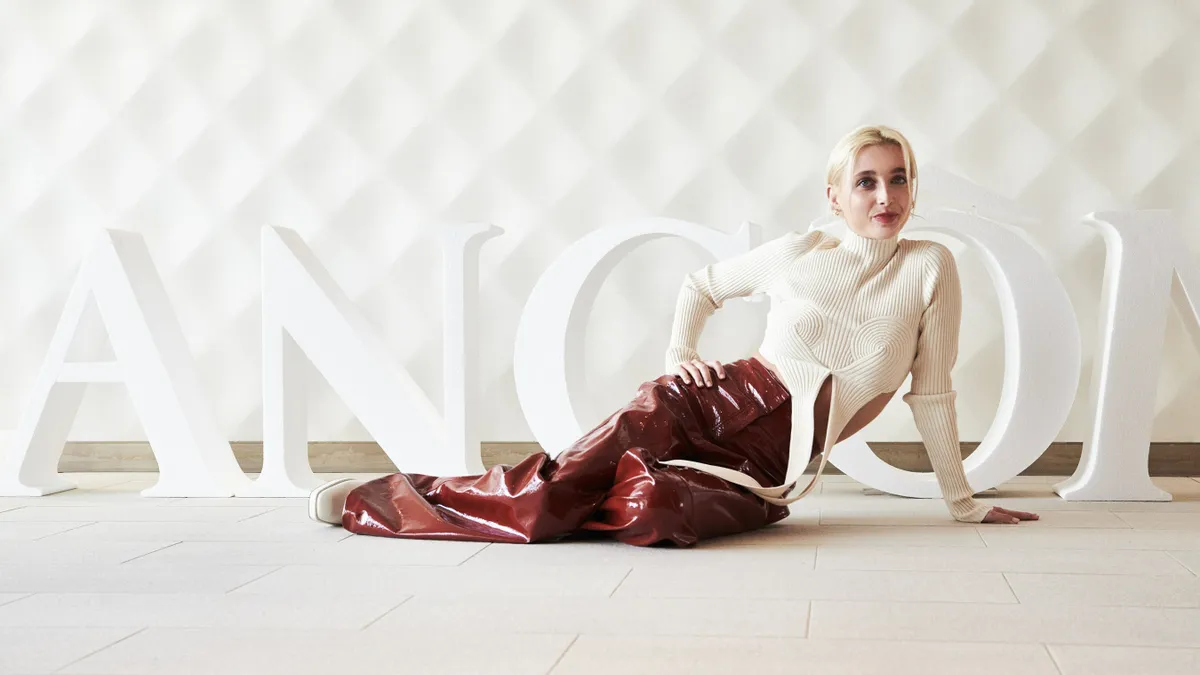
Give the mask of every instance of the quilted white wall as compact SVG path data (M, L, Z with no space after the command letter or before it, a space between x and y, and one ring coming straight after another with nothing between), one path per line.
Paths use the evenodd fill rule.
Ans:
M1083 213L1108 207L1175 209L1200 260L1200 0L892 1L644 0L532 1L274 0L94 2L7 0L0 10L0 429L14 427L84 250L102 227L142 232L175 304L221 427L231 440L260 439L258 232L265 223L297 228L435 402L442 399L438 228L459 221L491 221L507 231L484 247L483 258L485 440L531 440L514 392L510 356L519 312L538 275L566 245L600 226L650 214L677 217L729 230L748 218L763 225L766 237L803 227L823 210L822 164L835 138L860 122L890 123L910 134L922 163L950 170L1013 200L1038 219L1024 227L1060 271L1078 311L1088 356L1092 351L1104 248L1097 235L1077 222ZM598 301L588 345L594 411L612 409L658 371L681 275L707 261L684 242L658 241L621 263ZM968 304L957 377L964 440L978 440L989 425L1000 385L1002 349L989 281L967 253L961 261ZM1169 327L1154 439L1200 441L1200 359L1176 321ZM71 435L76 441L144 438L126 397L118 388L95 387ZM762 325L754 307L732 306L713 319L703 342L713 356L728 360L748 354ZM314 440L367 440L367 435L327 388L314 391ZM903 405L894 403L870 431L872 440L916 439ZM1086 374L1075 410L1059 440L1081 440L1088 422Z

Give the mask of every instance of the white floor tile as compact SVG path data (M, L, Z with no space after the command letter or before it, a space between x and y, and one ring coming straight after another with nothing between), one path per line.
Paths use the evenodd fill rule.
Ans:
M1200 649L1058 645L1049 645L1049 649L1063 675L1194 675L1200 672Z
M0 522L0 542L29 541L40 539L88 525L88 522Z
M1105 529L1040 529L1015 527L979 526L978 531L988 547L997 548L1041 549L1098 549L1110 551L1121 550L1200 550L1200 530L1127 530Z
M1200 482L1190 477L1151 477L1153 483L1162 489L1172 493L1175 497L1184 496L1200 496Z
M282 507L305 508L307 504L307 498L303 497L295 498L265 498L243 497L241 498L170 498L165 500L165 505L176 507L191 507L195 506L214 507L260 507L274 509Z
M229 591L278 569L272 566L240 567L223 565L169 566L137 565L91 565L46 564L42 565L0 565L0 591L26 593L217 593Z
M736 537L723 537L713 541L721 545L750 544L761 546L786 545L821 546L877 546L891 543L913 545L946 546L970 546L983 549L983 543L971 524L957 522L948 527L921 527L862 525L798 525L742 534ZM827 510L822 510L822 520Z
M542 596L551 597L609 597L627 575L630 568L618 566L571 566L555 567L543 565L532 568L465 566L447 567L357 567L351 576L339 568L311 566L289 566L240 588L235 592L250 594L262 593L299 596L322 594L339 595L375 594L383 591L391 594L450 597L472 597L493 596L526 597Z
M1049 604L1087 606L1103 605L1120 606L1172 607L1200 607L1200 578L1178 575L1087 575L1065 574L1029 574L1011 573L1006 576L1021 604Z
M177 507L163 506L152 508L134 505L130 506L29 506L0 514L0 522L49 522L64 521L77 522L94 521L119 522L235 522L265 513L271 509L264 507Z
M82 488L46 498L0 498L0 625L0 675L13 672L5 646L16 643L55 657L51 662L18 662L18 673L43 672L86 656L67 673L228 673L373 671L545 673L563 656L553 672L773 672L805 667L823 673L893 673L982 672L1053 673L1052 652L1064 673L1191 672L1200 638L1200 482L1190 479L1155 479L1176 496L1173 502L1065 502L1050 491L1062 477L1023 477L1006 483L986 502L1038 512L1043 520L1011 527L955 523L941 501L864 495L860 484L842 476L793 508L793 517L764 530L713 540L689 549L634 547L603 539L532 545L493 545L356 536L308 521L304 499L150 499L138 494L157 480L155 474L80 475ZM983 626L1003 626L1003 638L986 632ZM351 626L330 639L330 624Z
M1169 555L1175 560L1188 569L1193 574L1200 576L1200 551L1168 551Z
M1135 646L1200 647L1200 609L1124 607L1088 607L1086 612L1072 606L905 602L867 602L813 601L810 633L813 638L959 641L972 642L1093 644Z
M688 549L661 547L636 547L609 541L590 541L527 545L513 544L492 544L468 561L465 565L513 565L520 566L601 565L646 566L672 571L684 566L715 566L740 567L750 559L766 563L792 566L796 569L812 569L816 547L724 547L714 544L704 544Z
M156 472L69 472L61 474L62 478L74 483L80 488L98 488L123 484L132 481L139 481L154 480L158 477Z
M264 675L283 672L289 675L330 675L334 673L486 673L498 675L541 675L547 672L575 637L570 635L506 635L474 634L467 639L457 631L361 632L242 630L150 629L87 658L61 672L77 675L159 675Z
M1132 528L1137 529L1164 530L1200 530L1200 513L1158 513L1136 512L1120 512L1115 514Z
M1046 510L1154 511L1183 512L1195 512L1200 510L1200 492L1195 487L1200 483L1190 478L1154 478L1155 482L1173 494L1173 500L1165 502L1104 501L1084 501L1064 500L1053 492L1054 485L1062 480L1054 476L1055 480L1047 483L1029 482L1009 482L999 487L996 496L985 497L984 501L1009 508L1036 511L1040 508ZM1020 503L1033 508L1021 508Z
M247 542L183 542L139 559L138 563L161 565L172 564L259 565L289 565L294 564L348 566L371 565L458 565L479 551L485 544L420 540L400 540L369 537L351 537L335 543Z
M887 512L880 510L865 512L848 512L842 509L822 509L821 526L838 525L912 526L961 527L970 525L955 521L944 512L944 508L936 512ZM1131 525L1112 513L1104 511L1051 511L1038 513L1039 519L1020 522L1016 527L1025 528L1113 528L1130 529Z
M437 630L473 635L484 634L533 633L656 635L716 635L758 637L804 637L809 607L805 600L761 600L751 603L739 600L620 598L525 598L518 602L502 597L444 598L417 596L370 626L370 631L398 634L412 629Z
M104 565L120 564L140 557L170 545L160 542L106 542L81 540L75 541L56 541L54 537L42 540L14 542L0 547L0 565L42 565L65 564Z
M664 576L659 570L635 568L616 592L616 597L701 598L741 598L849 599L1015 603L1016 599L1000 573L918 572L804 571L778 567L766 568L749 561L741 573L702 567L684 567Z
M990 504L1016 510L1029 511L1041 514L1048 511L1088 511L1133 512L1187 513L1200 513L1200 498L1193 497L1186 500L1179 499L1168 502L1136 502L1132 501L1112 502L1070 502L1057 497L1047 497L1043 498L1022 498L985 500Z
M29 594L27 593L7 593L0 593L0 605L2 605L10 603L25 597Z
M317 522L310 519L308 515L307 502L300 505L291 504L270 509L245 520L244 522L260 524L302 524L312 528L341 529L339 527Z
M1057 675L1057 671L1046 650L1041 645L876 641L846 641L803 639L756 639L713 637L664 637L583 635L571 646L551 675L660 675L668 673L687 673L691 675L730 675L740 673L818 673L825 675L962 675L965 671L975 675Z
M171 505L172 499L162 498L144 498L139 495L139 490L127 489L129 485L119 485L108 488L89 489L85 490L79 489L38 497L0 497L0 509L31 507L90 506L136 506L140 508L151 508Z
M143 593L57 594L35 594L0 607L0 626L45 627L125 627L214 628L322 628L350 630L361 629L404 601L407 596L381 593L374 596L322 597L305 597L301 603L294 597L267 595L239 595L220 593L147 594Z
M808 540L814 530L819 527L819 511L810 509L794 509L792 515L785 519L761 529L713 538L698 543L699 547L729 549L747 547L767 547L778 548L792 546L810 546Z
M86 628L42 628L0 627L0 675L28 673L47 673L52 672L135 633L138 629Z
M816 570L915 570L938 571L1071 573L1152 575L1167 574L1190 574L1181 562L1162 551L1110 551L1082 550L906 547L899 546L872 548L822 548L817 557Z
M54 536L59 541L70 540L123 541L168 542L181 541L204 542L337 542L353 535L344 530L309 521L294 523L260 522L256 519L237 522L100 522L76 528ZM0 524L1 532L5 524Z

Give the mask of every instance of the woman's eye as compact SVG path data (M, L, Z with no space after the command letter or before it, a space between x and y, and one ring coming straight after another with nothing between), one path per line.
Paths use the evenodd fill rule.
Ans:
M907 183L906 177L902 176L897 176L893 179L892 183L898 185L903 185Z
M857 184L859 187L868 188L868 189L874 185L873 179L862 179Z

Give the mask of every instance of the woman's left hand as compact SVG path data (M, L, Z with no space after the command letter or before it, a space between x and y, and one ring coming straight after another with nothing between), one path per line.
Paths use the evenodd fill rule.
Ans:
M1015 524L1022 520L1038 520L1039 518L1037 514L1006 509L998 506L993 506L983 519L983 523Z

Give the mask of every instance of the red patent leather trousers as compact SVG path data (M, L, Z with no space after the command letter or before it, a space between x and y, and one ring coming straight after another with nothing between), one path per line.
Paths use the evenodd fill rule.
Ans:
M742 471L767 486L782 483L788 462L791 398L782 381L756 359L746 359L724 365L727 377L708 388L685 383L676 375L665 375L641 385L634 399L553 458L542 452L511 466L498 465L477 476L445 477L396 473L359 485L348 496L343 515L343 528L354 533L380 536L513 543L529 543L561 539L586 532L600 532L633 545L672 544L686 547L707 538L760 528L788 516L788 507L771 505L752 494L717 477L688 468L661 465L662 460L689 459Z

